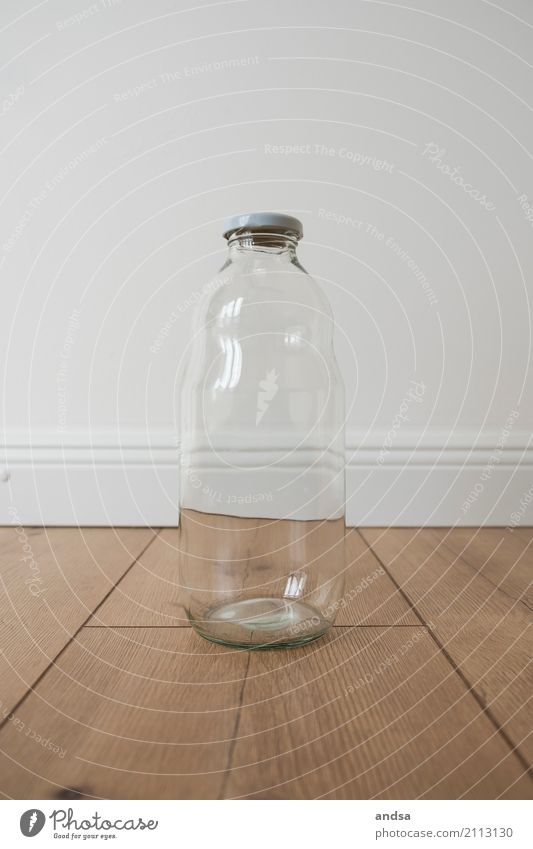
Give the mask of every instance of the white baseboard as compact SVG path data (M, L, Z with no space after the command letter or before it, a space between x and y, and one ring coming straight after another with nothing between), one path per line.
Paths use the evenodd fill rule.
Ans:
M435 430L421 434L403 432L389 449L383 449L385 435L374 432L371 436L353 431L347 434L347 523L351 526L431 526L533 524L533 449L529 432L513 431L501 446L501 432L465 430L451 435ZM175 526L178 515L177 441L173 433L165 430L147 435L132 430L119 436L102 432L96 434L74 433L7 434L0 452L0 524L11 524L15 520L27 525L52 525Z

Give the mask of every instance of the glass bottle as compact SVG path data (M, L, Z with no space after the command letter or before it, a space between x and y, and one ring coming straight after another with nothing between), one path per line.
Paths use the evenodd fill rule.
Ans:
M301 222L290 216L274 213L253 213L230 218L224 233L229 249L227 260L210 285L191 346L180 395L180 581L185 594L187 615L197 632L209 640L231 646L257 648L298 646L320 637L331 627L340 605L343 590L345 517L344 448L344 389L333 348L333 319L329 302L318 284L307 274L297 259L296 246L303 233Z

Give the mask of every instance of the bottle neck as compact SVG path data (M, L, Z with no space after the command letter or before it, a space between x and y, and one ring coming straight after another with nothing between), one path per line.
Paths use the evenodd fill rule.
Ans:
M229 255L232 260L256 254L266 254L290 261L296 258L296 250L298 239L294 233L288 232L270 232L245 230L232 233L228 240Z

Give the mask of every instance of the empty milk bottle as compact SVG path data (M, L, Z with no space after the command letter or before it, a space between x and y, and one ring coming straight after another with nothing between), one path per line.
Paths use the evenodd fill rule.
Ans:
M202 305L182 382L180 397L180 580L186 599L187 614L196 631L209 640L236 647L263 648L298 646L320 637L331 627L340 605L343 588L345 517L344 448L344 390L333 348L334 319L326 295L300 264L295 250L302 235L302 223L288 215L262 212L236 216L228 221L223 234L228 243L228 256Z

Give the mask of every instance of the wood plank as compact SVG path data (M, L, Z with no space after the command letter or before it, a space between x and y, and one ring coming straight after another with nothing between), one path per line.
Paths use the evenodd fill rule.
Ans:
M52 528L43 533L34 534L25 529L26 536L17 536L17 547L9 554L5 554L0 566L0 722L4 718L92 612L155 535L151 529L67 528Z
M436 547L432 531L412 529L365 529L362 533L427 623L432 623L436 635L450 656L513 742L530 764L533 759L533 741L531 715L531 699L533 691L533 634L531 613L526 607L499 590L486 578L445 546Z
M434 538L437 544L444 544L490 581L513 598L520 600L533 610L533 534L527 539L505 528L454 528L452 529L435 529L425 531Z
M204 641L189 628L127 629L84 628L17 710L15 718L0 730L0 790L10 798L185 798L216 797L221 790L229 757L247 662L245 652L232 652ZM55 751L35 741L29 730L60 749Z
M525 539L529 541L533 538L533 525L527 526L529 525L519 525L512 528L512 532L523 537Z
M26 543L24 539L21 543L21 535L24 534L30 539L34 548L41 549L46 545L46 541L48 530L43 527L24 527L20 525L0 526L0 571L10 564L18 559L22 545Z
M183 593L180 586L179 569L179 528L164 529L138 560L118 587L109 597L87 624L91 626L134 626L138 627L189 626L183 602Z
M253 653L244 690L243 704L227 793L231 797L303 799L321 797L342 799L365 798L531 798L533 785L520 762L424 628L370 628L334 629L330 638L295 652Z
M363 625L367 626L388 625L419 625L420 621L417 616L357 531L352 529L347 532L345 544L346 568L346 584L341 605L336 621L336 625Z
M179 581L180 534L178 529L165 529L146 551L117 588L89 622L90 626L101 625L146 627L187 625L183 594ZM352 624L371 625L388 624L417 625L420 621L359 535L354 531L347 531L345 552L346 560L346 585L339 608L336 623L340 625Z

